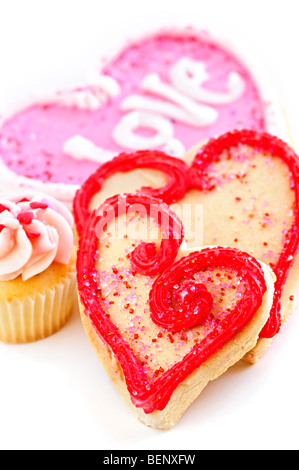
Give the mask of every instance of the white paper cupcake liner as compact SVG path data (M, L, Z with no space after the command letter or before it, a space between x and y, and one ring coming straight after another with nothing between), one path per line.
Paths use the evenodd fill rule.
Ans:
M33 299L29 296L25 297L21 300L15 299L10 302L3 300L0 301L0 341L8 343L25 343L35 341L50 336L62 328L65 324L70 316L74 304L76 288L76 273L72 272L58 283L42 293L36 293Z

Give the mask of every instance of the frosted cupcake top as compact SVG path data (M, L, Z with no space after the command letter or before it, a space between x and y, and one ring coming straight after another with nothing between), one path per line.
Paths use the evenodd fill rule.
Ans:
M39 193L6 193L0 195L0 281L10 281L21 275L23 280L25 281L46 270L54 261L65 265L70 261L73 245L73 216L64 205L53 198Z

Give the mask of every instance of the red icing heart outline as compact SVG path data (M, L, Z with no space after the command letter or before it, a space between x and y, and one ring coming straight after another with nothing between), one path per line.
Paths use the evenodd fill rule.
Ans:
M116 157L112 160L100 166L96 172L90 176L77 192L75 196L73 206L77 229L79 234L84 227L87 219L90 215L89 204L92 198L101 188L104 181L117 172L127 172L138 168L155 169L164 172L168 177L168 182L166 186L156 189L149 187L142 187L136 194L146 194L162 200L167 204L175 202L184 197L189 187L189 170L187 164L183 161L174 157L169 156L159 150L147 151L142 150L134 153L123 153Z
M227 342L251 320L261 304L266 288L263 271L259 263L252 257L247 254L236 249L219 247L213 248L207 248L199 252L194 252L173 264L179 247L183 239L182 230L178 242L172 237L161 240L168 248L173 247L171 258L168 251L162 248L158 261L158 271L163 271L154 284L150 294L151 304L159 305L159 299L164 293L164 287L168 293L173 281L177 282L180 277L189 277L197 270L215 267L233 267L242 277L245 287L244 295L233 310L223 319L217 319L215 327L198 343L191 350L182 360L174 365L155 380L149 380L141 363L128 344L122 337L118 330L107 315L101 298L100 275L95 266L96 255L98 248L98 236L107 224L107 206L117 207L118 200L123 200L124 196L115 196L104 203L99 210L93 212L80 238L77 262L77 276L80 298L85 310L85 314L89 317L96 332L114 353L122 368L131 399L135 406L143 408L145 413L150 413L156 410L163 410L167 404L174 390L188 375L202 364ZM116 215L127 211L135 203L144 204L148 211L151 206L161 206L161 201L150 197L134 195L126 195L127 203L121 205L122 209ZM162 211L169 211L169 217L172 221L171 226L182 227L176 216L167 205L162 204ZM133 251L131 261L135 269L140 255L138 247ZM161 280L166 280L165 286L161 289Z
M269 152L283 160L287 165L292 175L295 194L294 221L285 238L284 245L277 264L273 269L277 277L273 304L269 319L259 337L272 338L279 332L281 324L280 309L280 300L283 287L294 260L294 256L298 248L299 240L298 228L299 224L299 160L294 150L281 140L267 133L250 130L236 130L211 140L198 152L190 169L185 163L178 159L166 155L161 152L144 151L129 155L123 154L107 164L102 165L85 183L75 196L74 205L75 219L79 233L90 213L88 207L92 196L99 191L104 180L117 171L127 171L138 168L154 168L164 172L170 177L167 186L159 189L147 188L141 188L139 193L143 192L159 198L168 203L175 202L182 198L188 189L213 190L209 183L206 173L209 164L216 159L226 149L241 143Z

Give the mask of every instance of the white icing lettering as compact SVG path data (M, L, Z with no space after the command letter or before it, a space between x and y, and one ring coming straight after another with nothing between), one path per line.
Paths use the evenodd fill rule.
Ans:
M175 138L170 138L166 143L162 149L165 153L171 156L174 156L178 158L183 158L186 152L186 148L185 147L180 140L179 140Z
M228 104L238 99L245 92L245 82L241 75L235 72L231 72L228 76L226 85L227 91L221 92L212 91L202 87L202 85L209 77L205 70L205 66L204 63L195 61L186 57L179 60L170 70L170 79L173 85L180 91L189 97L208 104L221 105Z
M124 147L137 150L140 149L146 149L159 147L167 142L171 138L173 137L173 127L170 121L163 117L148 112L136 111L132 111L123 117L113 131L113 137L119 145ZM139 128L145 128L154 130L155 134L151 137L147 137L139 135L133 132Z
M163 100L158 100L134 95L125 99L120 107L124 110L128 110L133 103L129 101L135 101L135 107L150 110L187 124L200 127L209 125L216 121L218 114L216 110L211 107L203 105L199 105L169 85L162 82L158 74L150 74L141 82L141 89L148 92L154 93L176 104L175 105Z
M174 129L172 119L192 126L201 127L212 125L218 119L218 111L212 105L224 105L236 101L245 91L245 81L238 73L232 72L228 75L225 92L218 92L202 87L209 77L204 62L196 61L184 57L174 64L169 73L170 84L163 83L159 75L155 73L147 75L141 83L140 87L142 91L157 95L160 99L136 94L130 95L124 99L120 106L121 110L129 112L120 119L113 132L113 137L119 145L129 149L154 148L164 145L163 149L172 147L181 156L184 144L178 145L177 139L173 139ZM147 127L156 131L155 136L149 138L136 134L137 127ZM173 147L173 140L177 141Z
M238 99L245 92L245 82L241 75L236 72L232 72L227 76L226 91L213 91L203 86L209 77L204 63L183 57L170 68L169 75L170 84L164 83L158 74L154 73L145 76L140 85L140 89L149 95L134 94L130 95L123 100L120 106L121 110L126 112L112 131L112 135L116 143L121 147L132 150L159 148L174 156L183 157L186 148L174 135L174 126L172 121L182 122L191 126L200 127L212 125L218 119L218 112L214 106L228 104ZM92 77L90 88L74 90L71 94L63 93L60 97L61 102L66 105L74 105L82 109L97 109L106 103L107 99L115 97L120 93L120 86L112 77L101 75ZM64 152L76 159L95 161L100 163L112 159L114 153L99 147L89 140L77 134L66 141L63 148ZM153 131L153 135L148 136L136 131L143 128ZM149 94L157 96L152 98Z
M101 148L97 146L91 141L87 139L80 135L76 135L68 139L64 144L63 149L64 153L72 157L77 160L85 160L94 161L100 163L111 160L115 155L115 153Z

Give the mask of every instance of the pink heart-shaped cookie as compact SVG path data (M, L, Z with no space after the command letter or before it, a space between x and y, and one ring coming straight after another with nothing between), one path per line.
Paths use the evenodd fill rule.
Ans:
M285 135L284 122L276 108L275 100L269 93L255 67L248 64L222 41L217 40L206 33L188 30L161 32L129 44L115 56L105 63L91 85L65 91L59 91L32 101L17 112L4 116L0 131L0 146L1 166L0 185L3 189L21 187L46 191L70 204L77 189L96 169L98 165L123 151L133 151L143 149L158 149L175 156L180 157L195 144L235 128L251 128Z
M244 252L233 248L213 247L192 251L182 250L183 232L182 222L166 203L146 195L127 194L110 198L91 214L80 234L77 268L82 321L93 348L119 393L133 412L143 423L164 429L172 427L209 381L215 379L253 347L263 326L267 320L272 303L274 287L274 277L272 271Z

